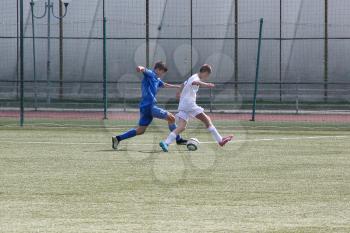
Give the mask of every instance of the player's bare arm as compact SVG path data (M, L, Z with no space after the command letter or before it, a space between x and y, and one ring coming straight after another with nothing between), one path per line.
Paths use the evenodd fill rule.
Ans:
M167 88L180 88L180 85L175 85L167 83L164 83L164 87Z
M208 83L201 81L195 81L191 84L194 85L195 85L206 88L214 88L215 86L216 85L212 83Z

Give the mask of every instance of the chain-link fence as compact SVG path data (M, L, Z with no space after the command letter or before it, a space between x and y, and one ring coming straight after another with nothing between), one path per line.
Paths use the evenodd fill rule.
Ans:
M69 109L94 109L100 112L105 106L109 110L115 109L125 111L136 108L140 92L138 83L140 78L134 71L136 65L146 65L150 67L157 60L164 60L169 65L169 72L165 78L167 82L181 83L204 63L212 63L214 70L211 81L217 83L217 88L213 90L202 90L199 100L211 111L243 111L251 108L253 96L259 29L259 19L264 17L264 24L258 97L258 110L286 111L315 110L349 110L350 68L348 64L350 43L350 2L346 0L225 0L218 1L202 0L106 0L39 1L23 0L24 39L24 106L26 110ZM3 110L17 109L20 104L20 0L1 0L0 5L0 49L1 53L0 92L0 105ZM173 94L161 90L158 101L172 109L176 109L176 102ZM106 45L106 54L102 51Z

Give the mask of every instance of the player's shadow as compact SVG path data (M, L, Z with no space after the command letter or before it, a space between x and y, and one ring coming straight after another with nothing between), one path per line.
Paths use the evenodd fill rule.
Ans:
M155 154L164 153L161 149L157 149L149 150L151 149L144 150L128 148L121 148L116 150L110 149L108 149L96 150L92 152L109 153L114 153L118 154L118 152L134 152L148 154ZM184 148L185 149L177 149L176 152L185 153L183 152L188 152L188 150Z
M162 152L162 150L158 149L160 150L144 150L134 149L134 150L129 148L127 149L125 148L123 149L124 148L116 150L110 149L96 150L93 152L98 152L103 153L107 152L112 153L112 152L117 154L119 152L135 152L147 154L157 154Z

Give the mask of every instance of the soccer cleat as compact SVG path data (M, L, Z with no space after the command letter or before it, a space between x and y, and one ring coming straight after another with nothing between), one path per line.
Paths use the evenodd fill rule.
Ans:
M177 141L176 140L177 145L186 145L188 141L188 140L181 138Z
M112 148L115 150L119 149L118 148L119 142L120 142L116 137L112 137Z
M220 143L218 144L222 147L226 145L224 144L226 144L230 141L231 141L233 137L231 134L230 136L224 137Z
M168 146L165 142L161 141L159 144L159 145L162 149L164 152L168 152Z

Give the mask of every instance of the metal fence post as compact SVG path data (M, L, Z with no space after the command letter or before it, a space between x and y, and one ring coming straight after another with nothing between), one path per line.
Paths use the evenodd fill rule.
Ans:
M280 102L282 102L282 0L280 0L280 7L279 24L279 88Z
M235 43L234 41L235 46L234 57L234 72L235 88L234 86L235 92L235 101L237 101L238 95L238 68L239 70L238 63L238 59L239 41L238 39L239 35L238 26L239 28L238 21L238 0L235 0L234 6L235 8L235 17L234 22L235 26L234 31Z
M325 20L324 25L325 23L324 34L325 32L324 53L324 101L327 102L328 100L328 61L328 54L329 49L328 40L328 0L325 0Z
M34 20L35 20L34 14L34 10L32 6L31 8L31 12L32 26L32 36L33 56L33 66L34 90L34 108L36 112L37 110L37 85L36 68L36 51L35 34L35 24ZM33 3L33 0L30 1Z
M20 0L20 126L23 127L24 123L24 12L23 8L24 8L23 4L23 0Z
M47 28L48 26L47 33L47 104L51 104L51 11L50 13L51 0L48 0L48 3L47 3L49 10L48 8L47 21Z
M257 96L258 82L259 75L260 61L261 49L262 35L263 23L264 21L262 17L260 20L259 37L258 47L257 60L256 70L255 85L254 93L253 104L252 118L251 121L255 121L256 107Z
M105 0L103 0L103 83L104 81L103 87L103 91L104 109L104 119L107 119L108 97L107 94L107 57L106 36L106 23L107 21L105 13Z
M146 67L149 67L150 65L150 47L149 30L149 0L146 0L146 26L145 24L146 28Z
M63 53L63 31L64 33L63 26L63 4L64 4L61 0L59 3L59 81L59 98L60 100L63 99L63 66L64 62Z
M192 77L193 74L193 0L191 0L190 3L191 4L190 9L190 73Z
M19 47L19 12L19 0L17 0L16 7L16 42L16 100L20 99L19 98L19 80L20 76L19 71L19 52L20 54Z

